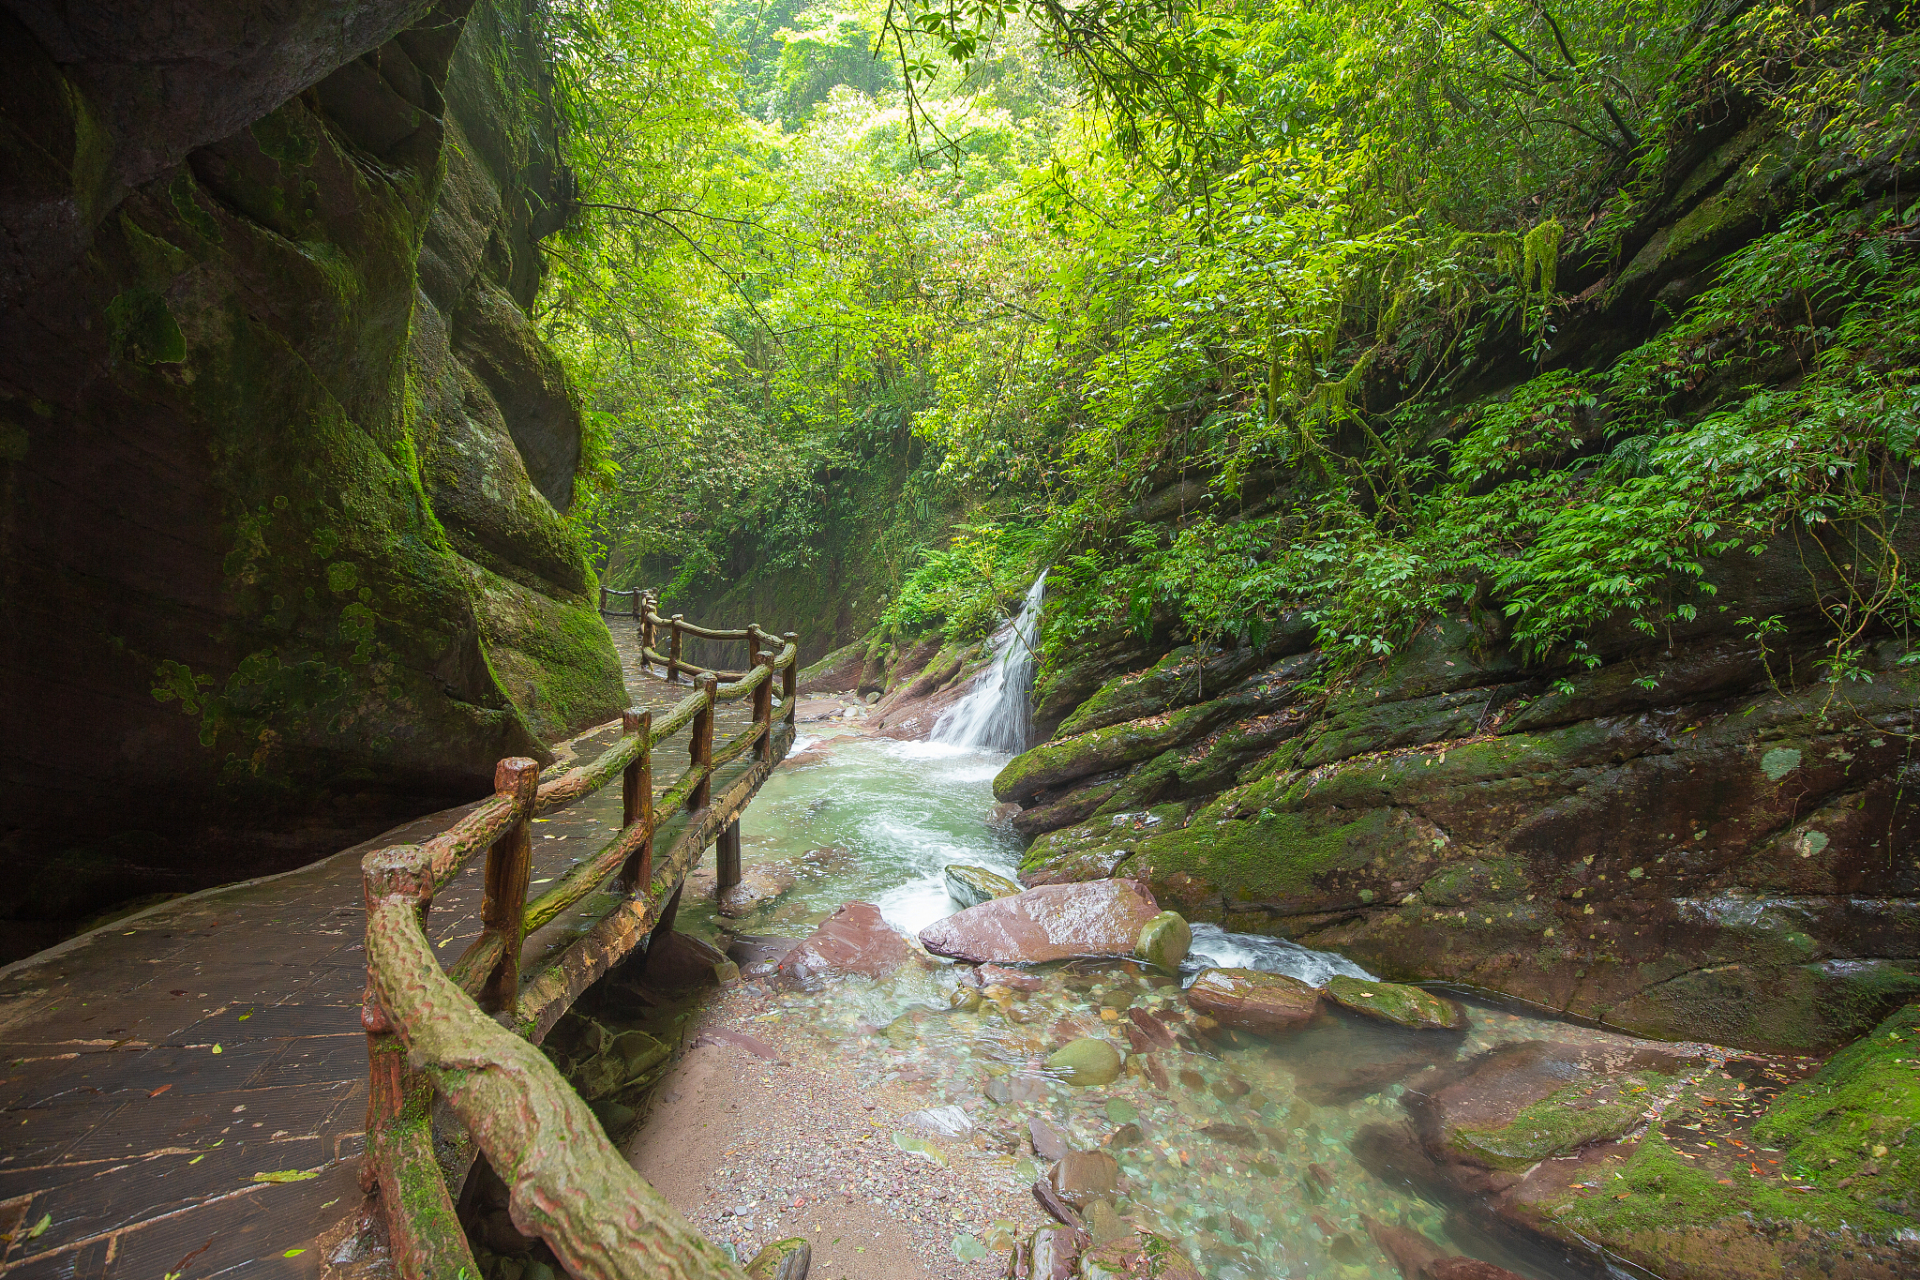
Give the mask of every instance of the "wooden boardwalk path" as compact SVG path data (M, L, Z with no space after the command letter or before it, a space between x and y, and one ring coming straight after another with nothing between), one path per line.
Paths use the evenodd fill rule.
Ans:
M0 1274L11 1280L208 1280L212 1277L390 1276L384 1233L358 1183L368 1086L367 1039L359 1020L366 977L361 856L370 850L443 832L472 806L432 814L292 873L210 890L139 913L0 970ZM534 822L532 878L537 889L598 848L622 820L617 785ZM480 933L481 866L467 866L434 900L429 937L451 959ZM634 705L664 713L689 687L639 676L634 628L611 618ZM527 969L558 950L598 908L591 898L526 940ZM618 721L567 743L576 759L587 760L616 740ZM750 707L734 702L715 712L721 734L750 724Z

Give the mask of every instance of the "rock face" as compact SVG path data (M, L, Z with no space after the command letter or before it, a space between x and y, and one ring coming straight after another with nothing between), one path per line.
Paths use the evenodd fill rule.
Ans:
M1910 1062L1920 1031L1920 1006L1908 1005L1814 1072L1805 1057L1741 1058L1588 1033L1579 1043L1521 1042L1435 1069L1409 1082L1403 1101L1413 1125L1374 1125L1356 1136L1352 1150L1371 1172L1441 1198L1472 1196L1507 1240L1542 1259L1544 1274L1605 1274L1592 1248L1672 1280L1738 1280L1752 1276L1826 1275L1860 1280L1920 1273L1920 1249L1911 1228L1919 1207L1920 1093ZM1442 1257L1420 1237L1389 1229L1372 1233L1407 1274L1455 1277L1497 1275Z
M840 907L809 936L788 952L778 965L778 974L788 982L804 985L826 977L848 974L876 978L883 976L905 962L909 954L906 940L887 924L876 906L853 901Z
M1399 984L1369 982L1344 975L1335 975L1328 983L1325 994L1332 1001L1364 1015L1416 1030L1461 1030L1467 1023L1465 1012L1457 1002L1416 987Z
M1324 702L1312 693L1313 651L1278 656L1210 701L1052 741L1007 764L996 793L1024 804L1023 829L1051 811L1065 823L1037 834L1021 866L1025 883L1120 877L1147 880L1157 900L1186 917L1341 951L1389 978L1462 980L1645 1034L1813 1052L1858 1035L1920 984L1920 867L1911 855L1915 807L1898 782L1916 681L1891 643L1869 654L1872 682L1794 687L1768 680L1787 658L1702 624L1676 635L1654 671L1626 633L1599 639L1608 661L1563 675L1525 670L1484 616L1439 619L1386 663L1350 673ZM1712 567L1721 596L1798 619L1814 608L1790 546Z
M484 793L501 755L545 756L542 738L611 715L623 701L617 661L592 605L590 573L566 524L580 424L558 366L523 316L541 274L536 240L561 224L565 189L530 8L519 1L257 6L226 0L193 0L145 12L14 4L0 20L6 190L0 205L0 523L7 531L0 709L10 723L55 727L5 773L3 851L19 885L9 904L24 915L78 915L116 898L278 870L424 811Z
M950 865L945 868L944 876L949 897L966 908L999 898L1012 896L1022 892L1022 886L983 868L964 865Z
M1275 1034L1296 1029L1308 1022L1318 1012L1322 993L1317 988L1288 976L1245 969L1213 968L1200 973L1186 993L1191 1007L1226 1026L1262 1034Z
M1128 881L1105 881L1044 886L969 908L921 930L920 943L934 954L981 963L1036 963L1079 957L1132 956L1142 928L1159 913L1159 906L1143 887Z

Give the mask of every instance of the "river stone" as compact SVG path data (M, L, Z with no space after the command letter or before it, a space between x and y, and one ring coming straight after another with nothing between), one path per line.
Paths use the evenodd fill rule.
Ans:
M1104 1200L1113 1196L1118 1186L1119 1170L1117 1162L1111 1154L1103 1151L1070 1151L1053 1166L1048 1176L1051 1184L1060 1198L1083 1212L1096 1200Z
M1136 1232L1128 1237L1091 1248L1081 1255L1078 1276L1083 1280L1203 1280L1202 1274L1173 1242L1150 1232Z
M986 869L970 865L954 864L945 867L944 872L947 891L950 898L966 909L991 900L1017 895L1023 891L1021 885Z
M809 1242L800 1236L769 1243L742 1269L749 1280L804 1280L810 1268L811 1250Z
M1191 929L1183 917L1173 911L1163 911L1148 921L1142 929L1136 942L1135 955L1138 959L1170 972L1175 972L1188 953L1192 939Z
M1133 881L1104 880L1086 883L1046 885L971 907L921 930L920 941L931 953L974 962L1035 963L1081 957L1132 957L1141 929L1160 912L1157 904L1144 887Z
M675 930L664 937L657 937L650 941L640 966L648 984L670 989L710 984L717 978L715 966L727 959L726 955L704 939Z
M1356 1012L1413 1029L1461 1030L1467 1023L1465 1011L1457 1002L1413 986L1368 981L1337 974L1327 983L1326 994L1332 1001Z
M843 904L807 938L794 947L780 963L777 974L786 983L804 985L827 977L850 974L878 978L891 972L907 960L909 952L906 939L887 925L877 907L860 901Z
M1076 1229L1061 1225L1040 1227L1034 1232L1029 1247L1032 1280L1074 1280L1075 1265L1086 1237Z
M1224 1025L1267 1035L1297 1029L1311 1019L1318 1010L1321 993L1317 988L1289 976L1246 969L1213 968L1202 972L1186 992L1190 1006Z
M1030 1136L1035 1153L1043 1159L1058 1161L1072 1150L1069 1138L1049 1121L1040 1117L1034 1117L1029 1124Z
M758 868L744 873L739 883L721 892L718 897L718 914L724 917L737 918L751 914L782 896L794 887L796 880L792 873L766 868Z
M1118 1050L1107 1040L1088 1037L1073 1040L1051 1055L1046 1061L1046 1069L1067 1084L1080 1087L1109 1084L1121 1074L1123 1063Z
M1042 989L1043 981L1039 976L1000 965L984 964L964 971L958 980L962 984L980 988L1002 986L1014 991L1030 993Z

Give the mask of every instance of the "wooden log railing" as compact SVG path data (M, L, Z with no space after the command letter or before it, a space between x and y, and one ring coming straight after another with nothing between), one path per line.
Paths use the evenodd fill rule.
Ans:
M379 849L363 858L368 982L361 1018L368 1037L370 1087L363 1183L379 1195L402 1280L479 1280L480 1273L459 1222L448 1185L466 1166L444 1152L479 1149L510 1189L510 1219L523 1234L543 1238L573 1276L595 1280L742 1280L741 1268L679 1216L612 1146L597 1119L536 1046L582 992L658 928L669 927L682 884L707 846L731 840L736 880L738 816L792 743L798 645L790 638L759 652L749 674L723 685L714 673L699 673L692 693L659 719L644 709L624 715L620 740L596 759L542 783L534 760L502 759L495 772L495 793L432 841ZM603 848L529 902L530 821L605 786L622 777L622 825ZM425 928L435 893L481 848L487 849L481 935L443 971ZM522 941L612 880L615 903L553 960L522 976ZM653 795L654 751L685 728L689 765L661 796ZM715 712L721 704L751 698L752 725L715 748ZM463 1133L434 1132L434 1097L444 1098ZM771 692L778 671L782 695L776 708ZM745 769L727 768L752 753Z
M735 629L707 628L685 621L683 615L662 616L658 611L658 594L650 589L621 590L600 588L601 613L638 619L644 664L661 668L669 682L678 683L680 676L710 671L724 681L740 681L750 677L762 649L780 650L797 641L797 633L773 634L754 624ZM744 669L724 669L687 662L683 652L687 638L724 642L737 640L747 645L748 659ZM610 608L616 596L631 601L631 609L617 610ZM665 652L657 646L661 629L668 633Z

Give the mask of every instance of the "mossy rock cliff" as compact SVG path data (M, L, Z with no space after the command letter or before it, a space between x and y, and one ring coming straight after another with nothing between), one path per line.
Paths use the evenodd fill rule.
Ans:
M411 815L485 792L498 757L547 754L542 738L615 713L624 699L610 642L592 609L594 585L564 519L578 455L578 418L557 367L520 314L539 276L535 237L552 227L552 126L537 98L508 100L503 84L540 82L539 56L516 0L493 0L416 21L418 6L370 5L318 37L229 2L182 6L168 39L247 50L224 77L205 77L191 57L113 46L123 29L64 36L57 62L39 32L3 19L8 172L18 175L0 267L0 472L8 533L0 706L39 743L9 770L5 856L30 878L76 848L105 849L129 813L141 814L140 856L123 864L122 893L180 890L293 865ZM26 898L15 914L73 909ZM457 266L455 244L480 246Z

